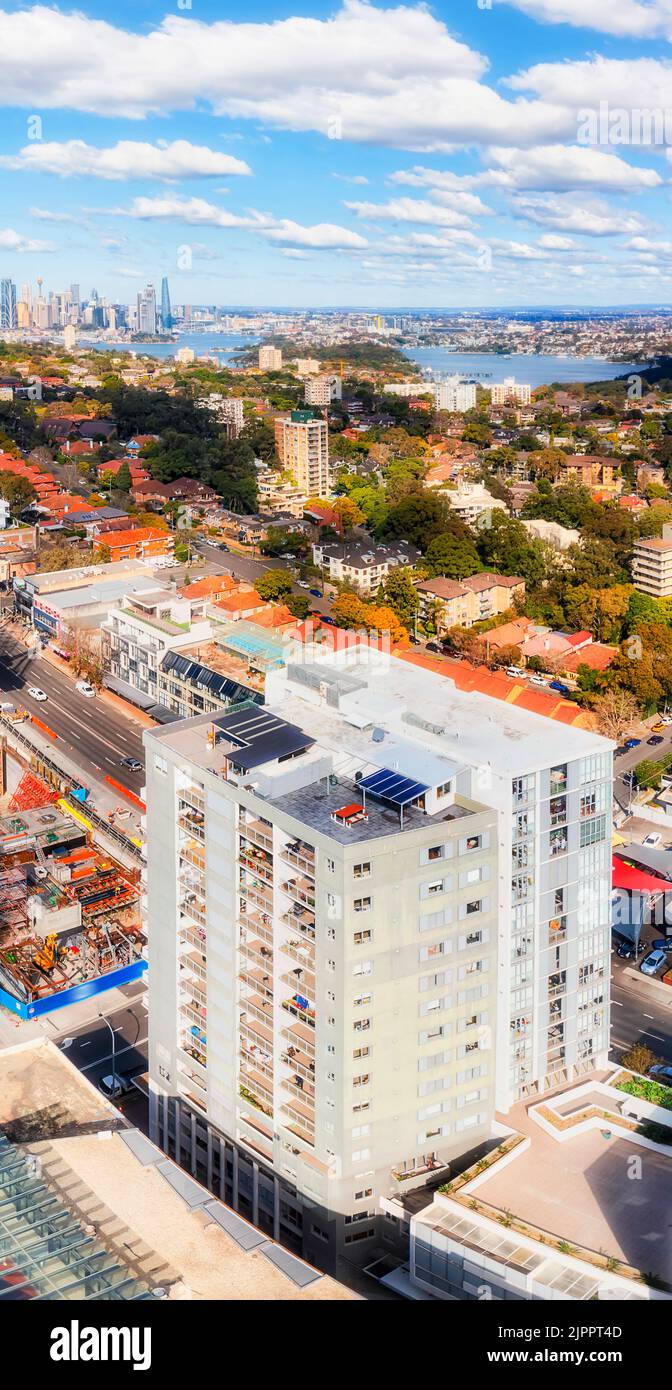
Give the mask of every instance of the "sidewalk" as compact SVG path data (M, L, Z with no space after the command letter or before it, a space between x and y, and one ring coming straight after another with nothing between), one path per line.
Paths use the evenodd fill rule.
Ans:
M49 1038L53 1041L88 1024L93 1024L99 1015L107 1016L143 999L146 993L146 986L138 981L137 985L111 989L96 998L93 1006L90 998L54 1011L36 1020L21 1020L12 1016L10 1011L0 1006L0 1049L36 1039ZM128 992L132 987L133 993Z
M151 718L137 707L103 686L97 692L98 698L130 722L136 723L140 728L156 728L156 721ZM41 651L41 659L45 661L63 674L70 676L74 683L74 676L69 663L57 655L51 648L47 647Z

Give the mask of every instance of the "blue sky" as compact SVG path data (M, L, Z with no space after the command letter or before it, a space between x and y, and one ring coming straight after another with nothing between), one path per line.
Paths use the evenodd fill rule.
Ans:
M0 134L0 274L59 290L74 282L127 303L143 283L169 275L174 302L256 305L446 306L667 304L672 280L672 235L669 229L672 131L671 0L451 0L433 5L312 0L237 4L176 0L173 6L99 0L70 9L0 2L0 52L4 53Z

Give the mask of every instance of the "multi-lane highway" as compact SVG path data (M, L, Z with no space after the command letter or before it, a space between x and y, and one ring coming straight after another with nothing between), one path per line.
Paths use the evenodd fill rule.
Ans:
M100 780L109 775L138 795L144 783L144 772L134 772L121 764L124 757L133 757L145 764L140 728L99 697L87 699L76 691L72 676L58 670L44 657L32 655L5 627L0 629L0 696L28 710L58 735L55 750L59 747L76 762L84 778L88 775ZM47 694L48 700L40 703L27 694L27 686L37 686Z

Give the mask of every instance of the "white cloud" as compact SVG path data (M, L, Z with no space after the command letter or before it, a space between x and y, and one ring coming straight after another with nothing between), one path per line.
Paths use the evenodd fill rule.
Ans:
M645 225L643 218L636 214L615 211L607 205L596 200L590 204L578 205L573 197L559 194L555 199L518 194L513 197L512 208L519 217L542 226L552 227L561 231L593 236L604 236L625 233L636 233L643 230Z
M345 206L359 217L379 221L411 222L421 225L436 225L450 227L468 227L470 223L467 217L449 207L444 207L430 201L405 197L390 199L386 204L378 204L367 202L346 202Z
M308 252L302 250L297 248L291 248L284 247L279 248L280 254L286 258L300 260L310 260L311 258Z
M57 248L50 242L37 240L26 237L12 229L8 228L0 231L0 249L12 252L26 253L41 252L52 252Z
M30 212L31 216L38 220L57 223L69 223L79 225L84 225L84 221L73 214L35 207L31 207Z
M569 251L576 248L576 243L569 237L550 233L539 236L537 244L543 249L559 251Z
M16 170L53 174L63 177L84 176L119 181L134 179L174 179L248 175L252 172L245 162L203 146L196 146L185 140L153 144L133 141L120 141L110 148L96 148L81 140L70 140L65 142L36 142L24 146L16 156L0 156L0 167Z
M369 179L363 175L348 176L337 173L332 173L332 178L347 184L364 186L369 184Z
M210 226L218 228L245 228L262 234L273 241L321 249L358 249L367 246L366 240L359 234L337 225L324 223L306 227L290 219L280 218L251 209L247 216L236 215L201 198L184 198L177 196L160 197L136 197L129 208L108 209L116 215L142 220L177 221L193 226Z
M664 0L649 0L645 3L640 3L636 0L498 0L498 3L508 3L539 21L558 24L562 23L581 28L590 28L616 36L636 38L672 37L672 19L669 6Z
M485 181L501 187L524 190L562 191L586 188L595 190L635 192L660 186L663 181L657 171L635 167L614 154L586 146L551 145L525 150L501 147L489 149L486 158L499 167L485 176Z
M274 242L288 242L299 246L323 249L360 249L367 245L366 239L354 232L337 225L324 223L311 226L303 226L289 219L280 219L276 225L268 229L264 229L262 233L266 238Z

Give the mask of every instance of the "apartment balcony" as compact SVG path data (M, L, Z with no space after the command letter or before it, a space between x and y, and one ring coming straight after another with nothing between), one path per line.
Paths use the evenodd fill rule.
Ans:
M309 1108L314 1120L314 1113L315 1091L314 1082L306 1080L298 1071L294 1074L282 1080L282 1086L295 1100L299 1100Z
M195 1001L191 1002L186 999L180 1002L179 1009L180 1020L190 1026L194 1026L198 1029L205 1031L207 1024L207 1012L205 1006L199 1004Z
M272 917L268 914L255 911L248 912L242 910L242 904L238 918L238 922L241 929L241 940L248 940L256 937L270 948L274 946L273 924Z
M281 921L295 931L300 931L308 940L315 940L315 913L296 903L293 909L281 915Z
M241 1067L248 1073L254 1071L261 1073L267 1079L272 1082L273 1078L273 1054L246 1039L241 1041L240 1056Z
M292 990L298 991L314 1002L316 995L316 979L314 971L310 971L298 966L294 969L283 974L280 980Z
M255 1140L261 1139L265 1145L270 1145L270 1153L268 1147L260 1147L257 1142L252 1143L246 1134L242 1136L245 1142L253 1146L267 1158L272 1155L273 1139L273 1130L262 1120L258 1111L252 1114L245 1113L242 1109L239 1118L239 1122L249 1127L255 1136Z
M257 993L246 997L241 996L240 1005L246 1016L264 1024L272 1029L273 1023L273 999L267 999Z
M547 1000L554 1000L565 995L567 987L566 980L566 975L564 971L550 976L547 983Z
M239 971L239 979L258 993L264 998L273 1001L273 975L265 967L242 965Z
M553 946L560 945L566 940L567 934L567 917L563 915L552 919L548 922L547 931L547 946Z
M207 1076L207 1043L205 1039L205 1034L200 1034L196 1026L193 1033L190 1029L185 1030L180 1037L179 1047L189 1065L200 1068L200 1074L204 1083Z
M247 1013L242 1009L239 1018L239 1032L242 1043L252 1048L258 1048L269 1055L273 1055L273 1031L272 1024L268 1021L263 1022Z
M299 870L301 874L305 874L313 881L315 873L315 850L303 841L296 841L285 846L281 853L281 857L285 863Z
M284 954L309 971L315 971L315 949L311 940L304 940L294 938L282 943L280 948Z
M272 968L273 958L273 952L270 947L251 935L246 939L240 939L239 948L241 957L252 965L265 970Z
M315 1028L315 1010L310 1005L303 995L295 994L289 999L282 1002L282 1008L289 1013L299 1021L312 1028Z
M300 1053L306 1054L309 1058L314 1059L316 1050L314 1028L298 1020L281 1030L283 1038L295 1049Z
M207 997L206 992L202 985L196 982L186 971L180 974L179 982L180 994L180 1001L189 1004L193 1007L207 1009Z
M314 884L305 878L295 878L284 882L281 886L281 891L298 903L312 911L315 907L315 893Z
M272 916L273 908L273 897L272 892L265 888L263 884L258 880L254 883L249 882L242 876L239 883L239 894L262 912Z
M264 1099L261 1094L257 1094L254 1090L244 1084L241 1079L239 1086L239 1095L243 1101L261 1111L261 1113L268 1116L272 1119L273 1115L273 1109L272 1100Z
M273 847L273 839L272 826L259 819L241 820L239 824L239 833L266 852L272 855Z
M428 1178L450 1169L450 1164L438 1160L435 1154L431 1153L415 1159L406 1161L390 1171L398 1186L398 1191L403 1193Z
M280 1054L280 1061L307 1082L313 1085L315 1077L315 1063L311 1059L306 1051L301 1050L299 1046L290 1045L286 1050Z
M184 803L192 809L204 815L205 809L205 799L203 789L190 785L180 790L178 794L180 803Z
M249 1067L241 1065L239 1079L240 1087L261 1098L263 1105L269 1107L269 1113L272 1113L273 1105L273 1094L272 1073L270 1079L266 1072L253 1066Z
M180 969L198 981L204 986L207 982L207 968L204 955L196 951L188 953L183 953L179 958Z
M273 869L272 862L268 862L261 858L257 858L241 845L239 851L239 864L241 868L247 870L260 880L264 884L273 885ZM261 850L256 852L261 855Z
M180 868L179 872L183 875L184 880L188 881L190 870L194 868L197 872L196 878L203 881L206 867L204 850L192 836L188 841L183 841L178 847L178 855Z
M206 931L202 928L193 926L181 921L179 931L179 938L182 945L194 946L199 954L205 958Z
M204 899L194 892L190 892L179 902L179 910L198 924L205 926L206 922L206 909Z
M183 1051L177 1055L178 1071L178 1083L185 1092L189 1095L196 1093L198 1097L198 1102L203 1110L207 1109L207 1073L205 1068Z
M298 1100L282 1105L282 1112L288 1118L284 1122L284 1127L308 1144L314 1147L315 1135L315 1125L309 1107Z
M192 811L187 814L182 814L178 815L178 826L183 833L193 838L201 844L205 844L205 828L202 816L200 824L196 818L200 813Z

